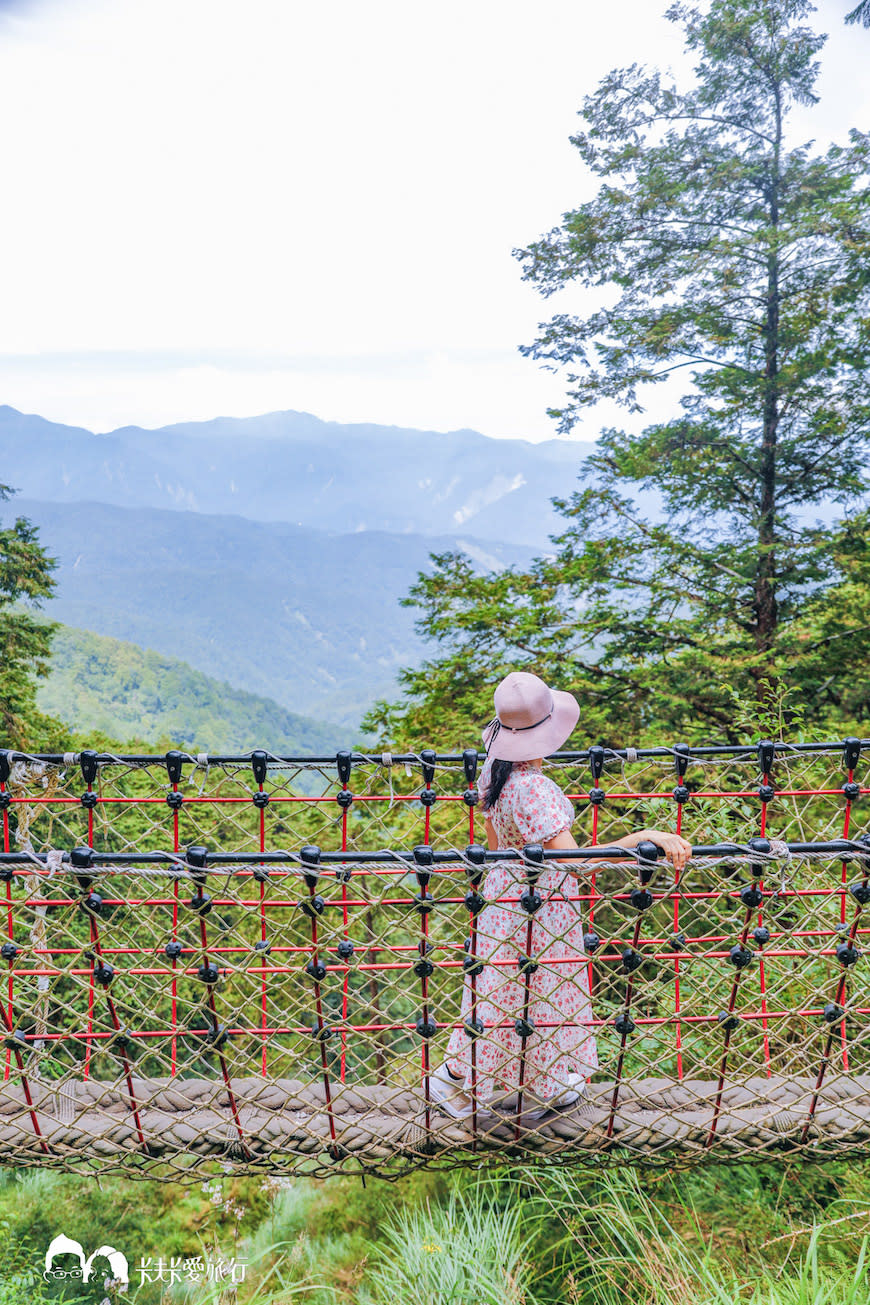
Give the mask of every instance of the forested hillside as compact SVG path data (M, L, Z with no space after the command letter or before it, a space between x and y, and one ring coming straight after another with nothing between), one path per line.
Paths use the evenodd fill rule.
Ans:
M239 690L199 672L182 660L140 648L134 644L63 626L54 635L50 677L38 688L38 706L45 712L60 719L85 737L94 730L118 739L169 740L184 749L217 753L265 749L279 754L332 753L356 738L334 724L294 714L270 700Z
M236 517L82 504L41 503L15 497L13 509L33 522L48 553L59 560L49 616L66 624L135 643L171 658L181 658L209 676L273 700L295 714L332 720L353 729L376 696L394 692L398 667L420 661L424 645L414 632L413 616L398 605L419 570L428 565L430 551L457 543L475 558L473 565L484 570L527 559L528 549L476 541L368 531L346 535Z

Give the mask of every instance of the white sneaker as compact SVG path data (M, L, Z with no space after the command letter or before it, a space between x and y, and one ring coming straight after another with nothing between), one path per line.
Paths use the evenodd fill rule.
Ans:
M446 1113L457 1119L469 1117L473 1112L473 1102L471 1096L462 1089L461 1082L452 1077L446 1067L445 1061L429 1075L429 1094L431 1102Z
M575 1073L566 1075L566 1083L563 1089L551 1098L540 1098L531 1093L524 1094L523 1111L523 1116L534 1119L556 1110L565 1109L577 1104L587 1093L589 1084L584 1075ZM532 1103L532 1108L528 1110L524 1107L526 1102Z

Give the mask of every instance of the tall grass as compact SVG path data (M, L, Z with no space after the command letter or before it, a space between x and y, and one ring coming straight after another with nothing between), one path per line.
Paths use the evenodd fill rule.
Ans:
M595 1185L596 1200L589 1202L589 1184L570 1169L527 1172L521 1184L503 1180L488 1185L484 1179L445 1205L398 1213L382 1232L380 1253L366 1279L367 1291L355 1299L377 1305L388 1305L414 1297L440 1305L596 1305L869 1305L870 1291L867 1279L868 1240L849 1258L833 1242L825 1245L826 1227L823 1223L810 1232L802 1252L766 1249L760 1235L756 1255L736 1255L732 1261L717 1248L689 1205L679 1212L679 1227L645 1191L634 1172L600 1174Z
M820 1253L820 1244L826 1230L823 1225L813 1230L806 1251L793 1271L786 1270L778 1281L768 1281L758 1285L751 1297L751 1305L866 1305L870 1298L870 1283L867 1272L867 1259L870 1248L870 1238L865 1236L854 1264L839 1269L835 1266L823 1264Z
M454 1191L443 1204L399 1212L382 1233L382 1248L367 1277L366 1289L357 1296L358 1301L390 1305L411 1300L425 1301L429 1305L537 1305L532 1288L533 1252L521 1223L521 1206L501 1207L478 1185L461 1194Z

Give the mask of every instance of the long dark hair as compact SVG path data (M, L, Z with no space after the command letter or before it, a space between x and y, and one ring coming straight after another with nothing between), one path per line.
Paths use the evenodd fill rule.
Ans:
M483 797L482 804L482 810L489 810L494 806L512 772L513 762L497 759L491 763L489 781Z

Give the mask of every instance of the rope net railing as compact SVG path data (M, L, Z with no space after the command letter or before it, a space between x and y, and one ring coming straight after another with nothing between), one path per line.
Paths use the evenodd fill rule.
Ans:
M857 817L870 790L870 744L851 739L794 746L766 741L735 747L590 750L547 758L544 768L575 805L577 851L487 851L477 789L479 753L279 758L265 752L217 757L173 751L161 756L0 754L3 851L0 855L0 1005L5 1061L0 1096L0 1162L177 1178L218 1163L226 1169L395 1174L413 1165L523 1161L670 1164L739 1157L858 1155L870 1152L870 994L864 950L870 930L870 844ZM653 827L679 832L694 845L689 865L677 872L648 841L630 852L605 845L628 832ZM597 1069L576 1101L559 1080L578 1020L596 1048ZM445 1105L442 1065L450 1039L461 1042L470 1110L458 1118ZM510 912L511 928L494 943L487 924L491 908ZM564 974L581 974L585 1007L565 1000ZM564 1101L534 1090L542 1072L555 1076ZM567 905L561 917L540 909L556 896ZM492 1088L507 1063L514 1068L501 1092Z

